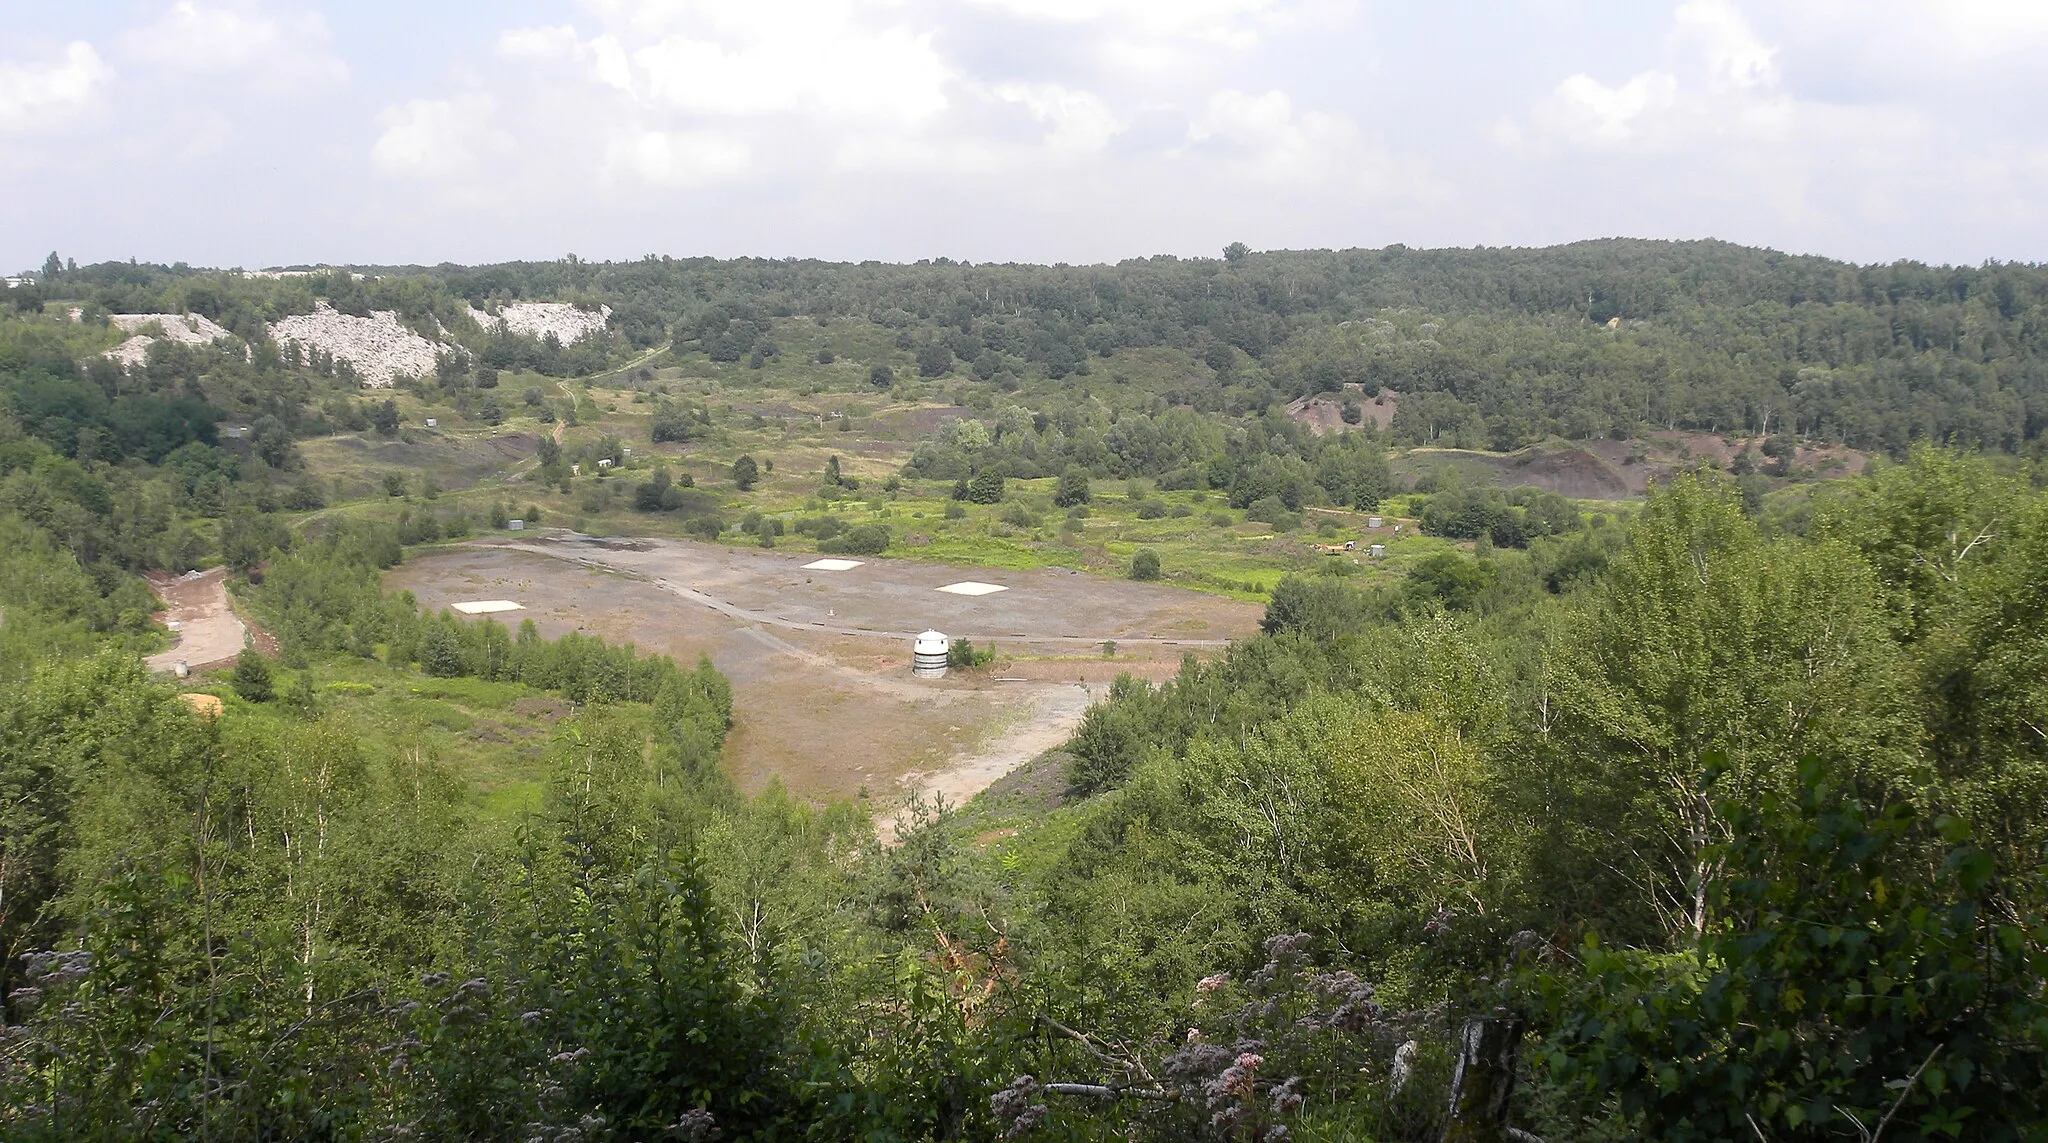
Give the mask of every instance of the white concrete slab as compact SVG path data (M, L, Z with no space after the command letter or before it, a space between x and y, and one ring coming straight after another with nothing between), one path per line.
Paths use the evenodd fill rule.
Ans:
M453 609L464 614L474 615L498 613L523 610L523 605L510 600L488 600L480 601L457 602L452 605Z
M974 581L964 581L938 587L937 591L966 596L983 596L1007 590L1005 586L991 584Z
M863 566L864 561L833 558L826 558L817 560L801 566L803 570L827 571L846 571Z

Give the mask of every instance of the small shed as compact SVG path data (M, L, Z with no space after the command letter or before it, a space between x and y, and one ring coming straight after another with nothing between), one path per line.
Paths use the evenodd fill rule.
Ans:
M1384 526L1384 517L1375 515L1368 517L1368 528L1378 529Z
M506 523L507 530L512 531L523 531L525 522L521 519L508 519Z
M1369 558L1376 559L1384 558L1386 550L1385 545L1381 544L1374 544L1369 547L1368 553Z
M438 427L438 419L430 417L425 420L426 427L431 428Z

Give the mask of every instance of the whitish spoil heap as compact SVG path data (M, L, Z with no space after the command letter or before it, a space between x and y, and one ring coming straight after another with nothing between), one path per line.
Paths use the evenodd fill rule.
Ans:
M317 348L351 364L366 386L374 388L389 387L397 375L425 376L434 372L439 346L401 324L393 311L373 311L367 319L339 313L324 301L318 301L314 313L290 316L269 326L271 336L280 346L293 341L308 349Z
M507 332L541 338L552 332L561 344L567 345L604 330L611 312L610 306L602 306L596 311L587 311L568 303L514 303L503 306L497 315L471 307L470 314L480 327L490 332L501 324Z
M168 314L116 314L109 317L109 323L131 336L105 355L127 367L146 363L148 347L158 339L139 331L153 323L161 327L164 340L182 344L201 345L232 336L229 331L196 312L181 316Z

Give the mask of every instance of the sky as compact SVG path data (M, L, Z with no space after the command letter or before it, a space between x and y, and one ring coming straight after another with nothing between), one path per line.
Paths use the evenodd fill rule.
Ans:
M1866 262L2048 260L2048 0L1399 0L498 0L0 0L0 270L32 269L53 249L81 262L126 258L214 266L483 262L530 258L633 259L647 254L1091 263L1163 253L1212 256L1234 240L1259 248L1542 245L1603 236L1714 238Z

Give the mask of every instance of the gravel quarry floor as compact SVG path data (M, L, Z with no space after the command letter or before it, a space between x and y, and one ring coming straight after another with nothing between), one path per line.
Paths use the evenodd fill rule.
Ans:
M654 540L595 539L568 533L450 547L422 553L387 574L386 588L410 590L430 610L476 599L515 599L527 609L504 617L511 624L530 617L549 638L576 629L690 662L706 653L735 683L735 725L727 751L729 771L749 791L778 780L802 797L869 797L887 824L910 789L934 790L956 805L1015 767L1064 742L1085 708L1121 672L1158 680L1171 675L1185 653L1210 651L1256 630L1262 610L1255 605L1165 587L1050 570L1014 571L867 558L860 568L836 572L802 570L815 554ZM997 646L1010 659L995 672L955 672L944 680L916 680L910 673L910 637L927 626ZM936 588L967 580L1004 585L1007 591L978 597L950 595ZM1116 659L1105 658L1099 645L1110 638L1119 644Z
M934 627L956 638L1026 644L1034 649L1069 653L1115 639L1120 646L1222 646L1255 630L1261 610L1253 605L1164 586L1090 576L1058 569L993 569L867 557L862 566L846 571L805 571L815 554L648 539L603 539L567 534L487 544L630 574L737 620L795 630L906 640L925 629ZM940 589L963 583L986 583L1005 590L985 595L956 595Z

